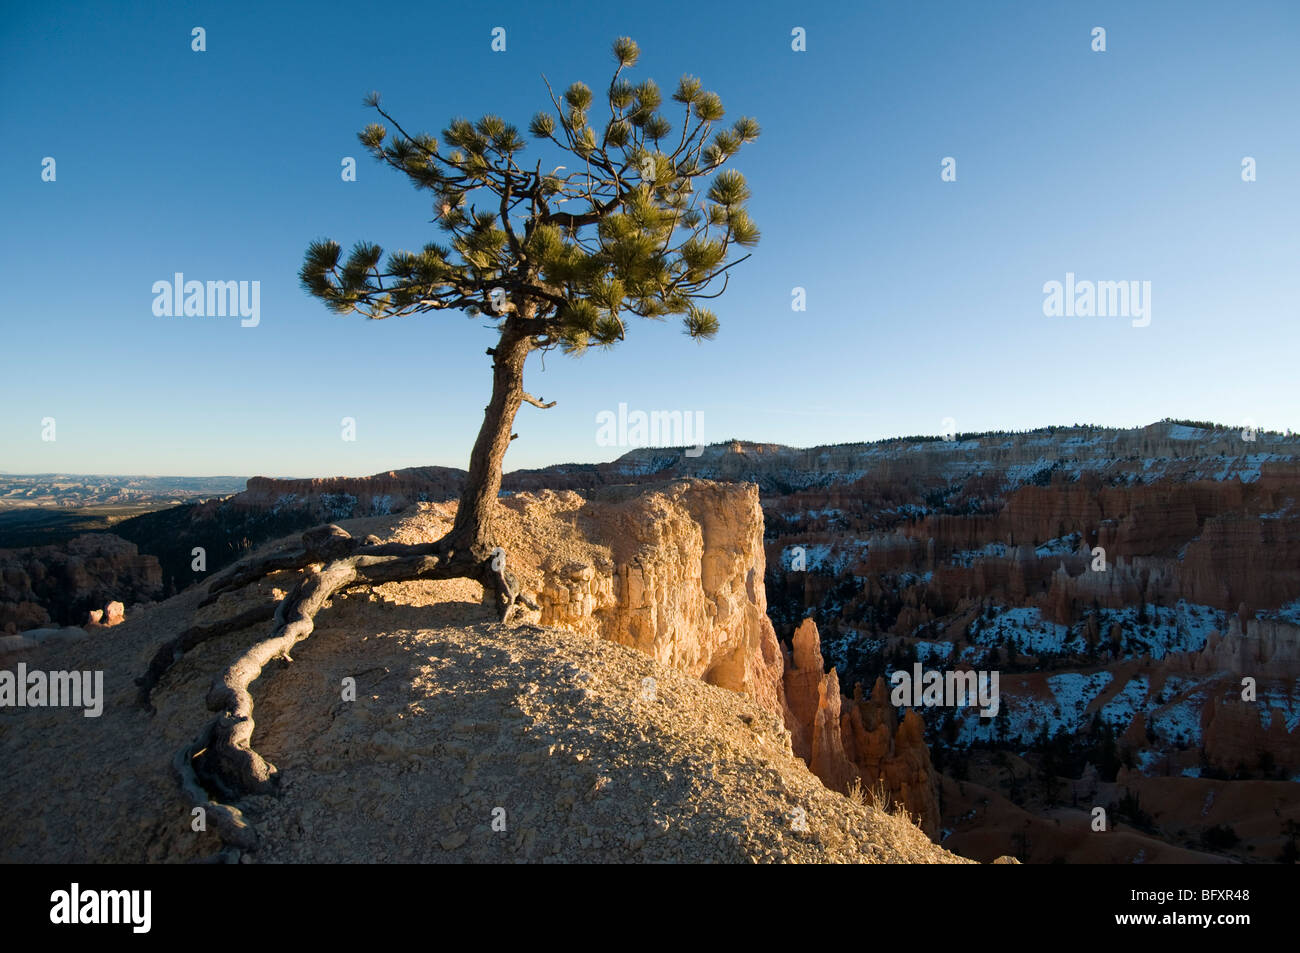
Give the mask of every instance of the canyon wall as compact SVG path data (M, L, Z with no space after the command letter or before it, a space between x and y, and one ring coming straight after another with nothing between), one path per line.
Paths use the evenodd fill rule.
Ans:
M92 610L103 612L107 604L116 600L129 604L154 600L162 594L162 570L156 557L140 554L135 545L112 534L85 534L62 545L0 551L0 631L12 633L37 628L51 622L66 626L85 624Z

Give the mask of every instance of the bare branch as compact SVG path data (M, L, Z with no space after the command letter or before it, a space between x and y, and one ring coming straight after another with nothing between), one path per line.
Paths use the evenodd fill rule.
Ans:
M556 405L556 401L543 403L540 399L524 392L522 396L523 401L541 409L548 409Z

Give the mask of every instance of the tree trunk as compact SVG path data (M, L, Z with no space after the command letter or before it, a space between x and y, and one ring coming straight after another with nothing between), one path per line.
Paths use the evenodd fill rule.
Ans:
M483 422L472 451L468 473L449 540L458 548L468 548L478 560L488 559L494 544L491 531L493 513L501 486L504 457L511 441L513 423L517 412L523 401L523 370L526 358L533 348L532 339L512 317L507 319L493 354L493 389Z
M218 714L195 740L178 751L172 764L189 800L212 813L230 859L257 846L257 836L238 809L218 802L208 794L203 778L225 792L266 793L276 789L278 771L252 748L254 701L249 687L275 658L292 661L289 651L314 631L314 618L332 596L359 586L420 579L474 578L495 593L500 622L506 622L518 602L535 611L539 606L519 588L517 579L495 555L494 520L504 461L517 411L526 397L523 385L523 365L534 346L528 312L506 317L493 357L493 390L471 457L469 471L452 531L440 541L416 544L381 543L376 537L356 539L337 526L317 527L303 534L301 548L245 561L211 582L206 604L271 573L295 570L303 575L275 610L271 635L250 647L211 684L206 705ZM261 605L222 623L192 627L160 648L147 672L137 680L142 706L153 711L150 695L160 678L185 651L206 640L266 619L271 608Z

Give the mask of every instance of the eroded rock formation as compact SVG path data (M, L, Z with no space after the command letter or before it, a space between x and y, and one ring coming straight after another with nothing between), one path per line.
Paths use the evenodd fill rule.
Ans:
M0 628L13 634L53 622L65 625L85 623L91 609L103 610L107 603L117 602L116 621L121 621L121 603L149 602L162 594L161 568L156 557L139 554L136 545L111 534L85 534L62 545L0 551Z
M921 717L909 710L900 722L882 679L877 679L870 696L864 697L860 684L855 685L852 699L841 695L836 669L825 672L817 627L810 617L801 623L794 634L792 650L788 653L784 684L792 720L791 732L794 751L827 786L846 794L857 784L867 793L882 791L889 801L902 805L928 835L936 836L938 828L937 776L932 766Z
M764 579L763 519L756 486L680 481L654 490L641 487L603 488L580 494L574 492L521 494L503 500L503 508L516 517L506 529L507 548L519 554L514 567L536 590L542 623L590 633L637 649L667 665L716 685L749 694L772 712L783 715L782 656L767 610Z

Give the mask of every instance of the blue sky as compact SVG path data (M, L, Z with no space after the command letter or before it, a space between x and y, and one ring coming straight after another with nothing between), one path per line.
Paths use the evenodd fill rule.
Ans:
M1293 3L871 3L833 11L829 5L688 3L548 4L409 4L403 12L351 3L31 4L7 10L0 35L0 257L3 269L0 471L182 474L355 475L412 465L465 465L491 384L484 321L447 313L375 321L333 315L297 287L304 247L319 236L412 249L436 238L428 195L365 156L354 136L372 117L361 97L374 88L404 125L438 134L453 116L495 112L522 127L546 102L543 82L607 84L613 38L630 34L643 50L632 79L654 77L667 92L688 71L721 95L729 116L754 115L764 133L734 161L749 180L762 241L715 305L723 327L716 340L697 345L672 324L637 323L620 349L579 358L531 356L525 385L556 408L522 408L505 468L612 459L623 450L597 445L596 414L618 408L699 411L708 442L732 437L804 445L943 431L946 417L965 432L1087 422L1132 427L1170 416L1300 430L1296 361L1300 235L1300 6ZM244 329L237 318L155 317L151 285L179 271L194 280L260 280L261 324ZM1070 272L1080 279L1151 282L1151 324L1137 329L1124 317L1044 317L1043 285ZM358 158L358 182L340 180L342 157ZM940 160L957 159L957 181L940 181ZM1256 158L1257 182L1241 181L1242 157ZM493 27L507 28L505 53L490 50ZM191 51L192 27L206 29L207 52ZM807 30L807 52L790 50L794 26ZM56 158L57 181L41 181L43 157ZM807 311L791 311L793 287L806 288ZM1092 27L1106 28L1107 51L1092 51ZM342 417L356 419L356 441L341 440ZM56 440L41 440L45 417L55 418Z

